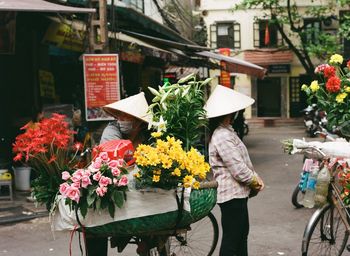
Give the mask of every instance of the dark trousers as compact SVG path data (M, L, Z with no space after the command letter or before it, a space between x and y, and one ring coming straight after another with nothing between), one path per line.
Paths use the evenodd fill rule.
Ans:
M220 256L248 256L247 242L249 230L249 220L247 204L247 197L242 199L233 199L224 203L219 204L221 211L221 220L223 233L220 251Z

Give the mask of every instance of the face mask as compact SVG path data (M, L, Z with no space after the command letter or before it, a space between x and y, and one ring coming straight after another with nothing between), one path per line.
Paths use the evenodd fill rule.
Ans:
M131 130L132 132L133 126L133 122L131 121L118 121L120 132L124 134L130 134Z

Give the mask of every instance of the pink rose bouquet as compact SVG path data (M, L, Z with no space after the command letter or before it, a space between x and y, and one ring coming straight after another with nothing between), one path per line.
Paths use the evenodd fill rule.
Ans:
M62 172L62 178L63 182L60 184L59 193L66 199L66 203L70 205L74 210L79 209L83 217L85 217L89 208L96 210L108 208L109 213L111 217L114 217L115 209L116 207L122 207L126 198L125 192L127 189L128 181L127 172L125 168L125 164L123 160L110 160L106 152L101 152L91 163L88 168Z

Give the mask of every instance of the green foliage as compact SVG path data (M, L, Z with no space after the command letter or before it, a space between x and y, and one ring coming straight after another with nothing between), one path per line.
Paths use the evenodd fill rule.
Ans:
M154 95L153 104L150 105L150 111L153 116L153 120L151 124L158 132L162 132L165 139L168 136L174 137L182 141L186 151L193 147L197 149L201 147L201 142L207 122L205 110L203 109L205 102L203 87L210 82L211 78L209 78L204 81L196 81L196 76L192 74L182 79L181 79L175 84L166 83L157 90L149 88Z

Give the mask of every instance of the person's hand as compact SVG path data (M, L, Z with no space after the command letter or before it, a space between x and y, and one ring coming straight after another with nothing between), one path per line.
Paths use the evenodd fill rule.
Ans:
M265 186L263 180L258 176L257 178L259 186L260 186L259 189L259 191L262 191L263 190Z
M260 191L264 189L265 186L263 181L260 177L256 175L253 179L251 183L249 184L250 190L251 188L249 196L250 198L256 196Z

